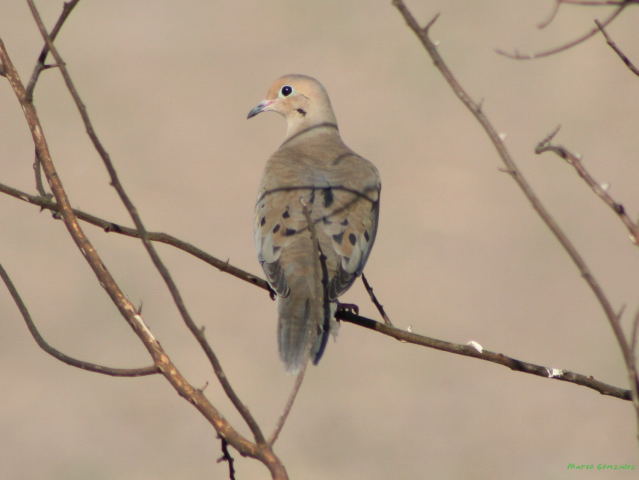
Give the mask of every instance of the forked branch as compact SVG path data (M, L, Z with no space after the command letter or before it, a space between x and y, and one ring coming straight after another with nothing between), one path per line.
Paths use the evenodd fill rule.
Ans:
M3 281L20 312L26 324L29 331L40 348L50 355L66 364L77 368L111 376L132 377L143 376L160 373L159 367L153 365L148 367L136 368L113 368L74 358L64 353L50 345L41 335L34 322L27 307L23 301L18 291L4 267L0 263L0 277Z
M595 27L573 40L552 48L531 54L525 54L516 50L511 53L501 49L496 49L496 53L517 60L528 60L542 58L560 53L583 43L594 36L599 32L599 28ZM616 10L600 23L604 26L606 26L616 19L629 4L634 2L626 0L619 2L614 2L611 4L617 6ZM559 4L557 4L550 18L540 25L541 29L545 26L554 18ZM569 3L567 2L559 2L562 3Z
M511 175L535 211L550 230L571 259L584 279L599 303L611 327L622 352L629 379L631 396L635 410L637 422L637 430L639 435L639 389L636 366L629 343L620 325L619 316L614 310L608 297L577 249L543 205L517 166L497 131L483 111L480 105L474 101L462 87L444 61L436 46L429 37L429 31L437 17L437 15L422 29L402 0L393 0L393 3L398 9L411 29L416 34L437 68L458 98L468 109L482 127L492 143L505 166L505 171ZM628 4L624 3L616 12L617 15Z
M27 0L38 28L51 54L55 60L68 90L71 95L85 126L88 135L100 157L109 175L111 183L131 217L140 235L140 238L154 265L162 277L185 324L197 340L210 362L216 375L226 394L251 430L257 443L261 444L265 443L265 439L257 423L248 409L243 403L232 387L216 355L205 337L203 330L198 327L192 318L183 300L178 288L149 238L145 227L137 210L122 184L110 156L97 135L84 104L72 80L65 63L48 34L33 0Z
M629 233L629 237L634 244L639 246L639 225L630 218L623 204L615 200L609 192L608 186L595 180L583 164L580 157L563 146L551 143L558 132L559 127L536 145L535 153L539 154L547 152L552 152L564 160L575 169L577 173L598 197L612 210L625 226Z
M0 60L3 75L7 78L21 106L44 172L67 230L93 271L100 284L152 356L155 366L176 390L182 396L195 406L214 427L219 435L242 454L260 460L270 471L274 479L287 479L286 469L264 440L253 443L240 434L220 413L200 390L193 387L180 372L162 348L137 311L116 282L79 224L51 157L43 130L34 105L27 96L27 92L13 64L4 44L0 38ZM70 82L70 77L48 35L33 3L29 0L29 4L47 45L66 81ZM144 230L138 228L143 238Z

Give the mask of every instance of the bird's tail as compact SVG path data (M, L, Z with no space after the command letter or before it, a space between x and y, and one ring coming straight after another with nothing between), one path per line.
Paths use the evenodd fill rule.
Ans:
M310 357L314 364L318 363L326 347L329 333L336 332L337 324L334 318L336 304L324 300L325 296L323 290L318 296L318 289L309 278L303 277L290 286L290 295L278 298L278 340L280 356L288 372L298 373Z

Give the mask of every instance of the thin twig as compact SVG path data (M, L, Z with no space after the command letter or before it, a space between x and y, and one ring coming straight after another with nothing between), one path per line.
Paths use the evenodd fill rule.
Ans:
M223 437L219 437L221 441L221 445L222 455L217 461L219 463L224 461L227 462L229 470L229 480L235 480L235 474L234 459L231 455L228 449L228 443Z
M584 166L579 156L571 152L563 146L552 144L551 141L557 133L559 129L557 128L545 138L539 142L535 149L535 153L539 154L547 152L553 152L564 160L575 169L578 174L599 198L602 199L619 218L626 227L630 235L630 239L635 245L639 245L639 226L627 215L625 207L620 203L614 200L608 192L607 188L595 180Z
M377 298L372 287L368 281L365 275L364 276L363 272L361 278L367 292L373 303L382 317L386 325L393 326L393 324L390 319L386 313L384 308Z
M25 304L10 277L2 265L0 263L0 275L23 318L29 331L40 348L50 355L64 363L81 369L112 376L127 377L136 377L150 375L160 373L159 367L153 365L148 367L136 368L117 368L109 367L74 358L65 354L49 344L42 336L36 326Z
M297 375L293 388L289 396L283 412L280 416L273 432L268 441L268 444L272 446L276 441L289 415L296 398L302 385L307 365L306 363Z
M429 36L429 29L437 18L437 15L422 29L402 0L393 0L393 4L397 7L411 29L418 37L437 68L461 102L465 105L482 127L497 151L508 172L515 181L535 211L550 230L569 256L588 285L599 303L611 327L622 352L628 375L633 404L636 412L637 420L637 430L639 436L639 388L635 361L631 353L628 342L617 320L616 314L608 298L581 255L570 240L540 201L517 166L497 131L478 105L471 98L459 83L446 64Z
M636 353L637 343L639 332L639 307L634 316L632 329L631 336L631 351L634 356Z
M555 0L555 3L551 12L548 17L537 25L538 29L543 29L547 27L555 18L559 10L562 3L563 3L562 0Z
M222 271L263 289L269 291L268 283L263 279L232 265L228 262L215 257L193 245L172 235L161 232L146 232L149 240L170 245L195 257ZM78 219L103 229L106 233L115 233L134 238L140 238L140 234L137 230L102 218L78 209L71 210ZM7 194L18 199L51 211L57 214L60 210L59 205L52 199L28 193L7 185L0 183L0 192Z
M46 192L44 188L44 184L42 178L42 169L40 160L36 149L35 155L35 159L33 165L34 172L35 176L35 181L36 189L41 196L45 198L51 199L53 197L51 193Z
M109 155L96 134L86 108L71 78L65 63L47 33L33 0L27 0L34 18L43 38L47 44L50 52L56 61L67 88L79 112L89 137L102 160L111 180L111 184L115 189L137 228L140 238L154 265L162 277L183 320L204 351L216 375L226 394L251 430L257 444L262 444L266 442L258 424L250 412L233 389L217 357L200 328L195 323L187 309L178 288L147 235L146 229L136 208L123 187Z
M632 400L631 391L601 382L592 377L557 368L548 367L527 362L510 357L500 353L490 351L483 348L478 348L476 344L458 344L428 337L387 325L383 323L345 311L339 311L337 315L340 320L358 325L404 342L431 348L459 355L471 357L506 366L512 370L551 379L573 383L592 389L604 395L626 400Z
M599 29L595 27L579 37L562 45L546 50L532 54L523 54L517 51L513 53L507 52L501 49L495 49L496 53L512 59L521 60L528 60L541 58L553 55L564 51L574 47L586 41L598 33ZM625 8L628 4L627 0L626 2L619 4L618 8L601 23L605 26L609 25Z
M258 445L250 441L237 431L220 413L202 392L192 386L176 367L147 326L134 305L128 300L103 263L99 255L79 225L61 181L53 163L38 115L32 103L27 100L25 88L1 39L0 40L0 60L5 76L9 82L21 106L39 156L41 160L44 173L59 206L62 218L69 233L95 274L100 284L105 290L124 318L138 336L153 358L154 363L175 390L197 408L223 438L242 454L260 460L269 470L274 480L283 480L288 478L285 467L267 444ZM50 41L45 31L45 39L51 48ZM43 28L40 20L39 27Z
M26 89L26 95L29 102L33 100L33 93L37 82L42 71L51 67L53 67L45 63L49 50L47 42L45 42L39 56ZM51 41L55 41L58 34L63 25L79 1L80 0L72 0L63 3L63 9L61 13L49 35Z
M606 31L601 23L597 20L595 20L595 23L605 38L607 43L619 57L632 73L639 76L639 70L621 50L611 38Z

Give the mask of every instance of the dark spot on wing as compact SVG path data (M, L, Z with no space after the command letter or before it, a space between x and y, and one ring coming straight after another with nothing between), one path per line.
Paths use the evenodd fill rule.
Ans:
M333 202L334 198L332 190L330 187L327 187L322 190L324 197L324 207L328 208Z
M364 233L364 237L367 242L370 240L370 236L368 231L365 231Z
M322 220L324 224L328 225L332 224L332 222L327 216L323 216L325 217L322 217Z
M349 222L347 218L346 218L341 222L340 223L341 225L346 226L347 226Z
M273 229L272 231L273 233L277 233L280 229L280 225L278 224L276 224Z
M295 229L287 228L284 233L283 235L288 236L294 235L296 232L296 230Z
M283 218L289 218L290 216L290 214L288 210L289 209L285 210L283 214L282 215Z
M344 232L341 232L341 233L333 235L332 236L333 239L336 243L341 244L343 240L343 238Z
M304 109L300 108L299 108L296 110L300 115L305 116L306 116L307 113Z
M260 222L260 226L264 226L266 222L266 220L264 216L262 218L261 216Z
M348 239L349 237L349 243L350 241L351 245L355 245L356 243L357 238L355 234L351 233L350 232Z

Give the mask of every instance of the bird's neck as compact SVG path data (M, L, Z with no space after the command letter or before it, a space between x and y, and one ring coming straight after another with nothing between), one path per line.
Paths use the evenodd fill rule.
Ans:
M287 131L286 138L287 140L300 133L306 131L325 125L332 124L337 129L337 120L329 104L324 108L299 108L289 113L286 118L287 122Z
M339 131L337 125L334 121L328 121L324 122L307 125L301 128L291 129L289 125L286 138L282 144L282 146L286 144L291 144L301 139L311 135L315 135L322 133L332 132L335 136L339 138Z

